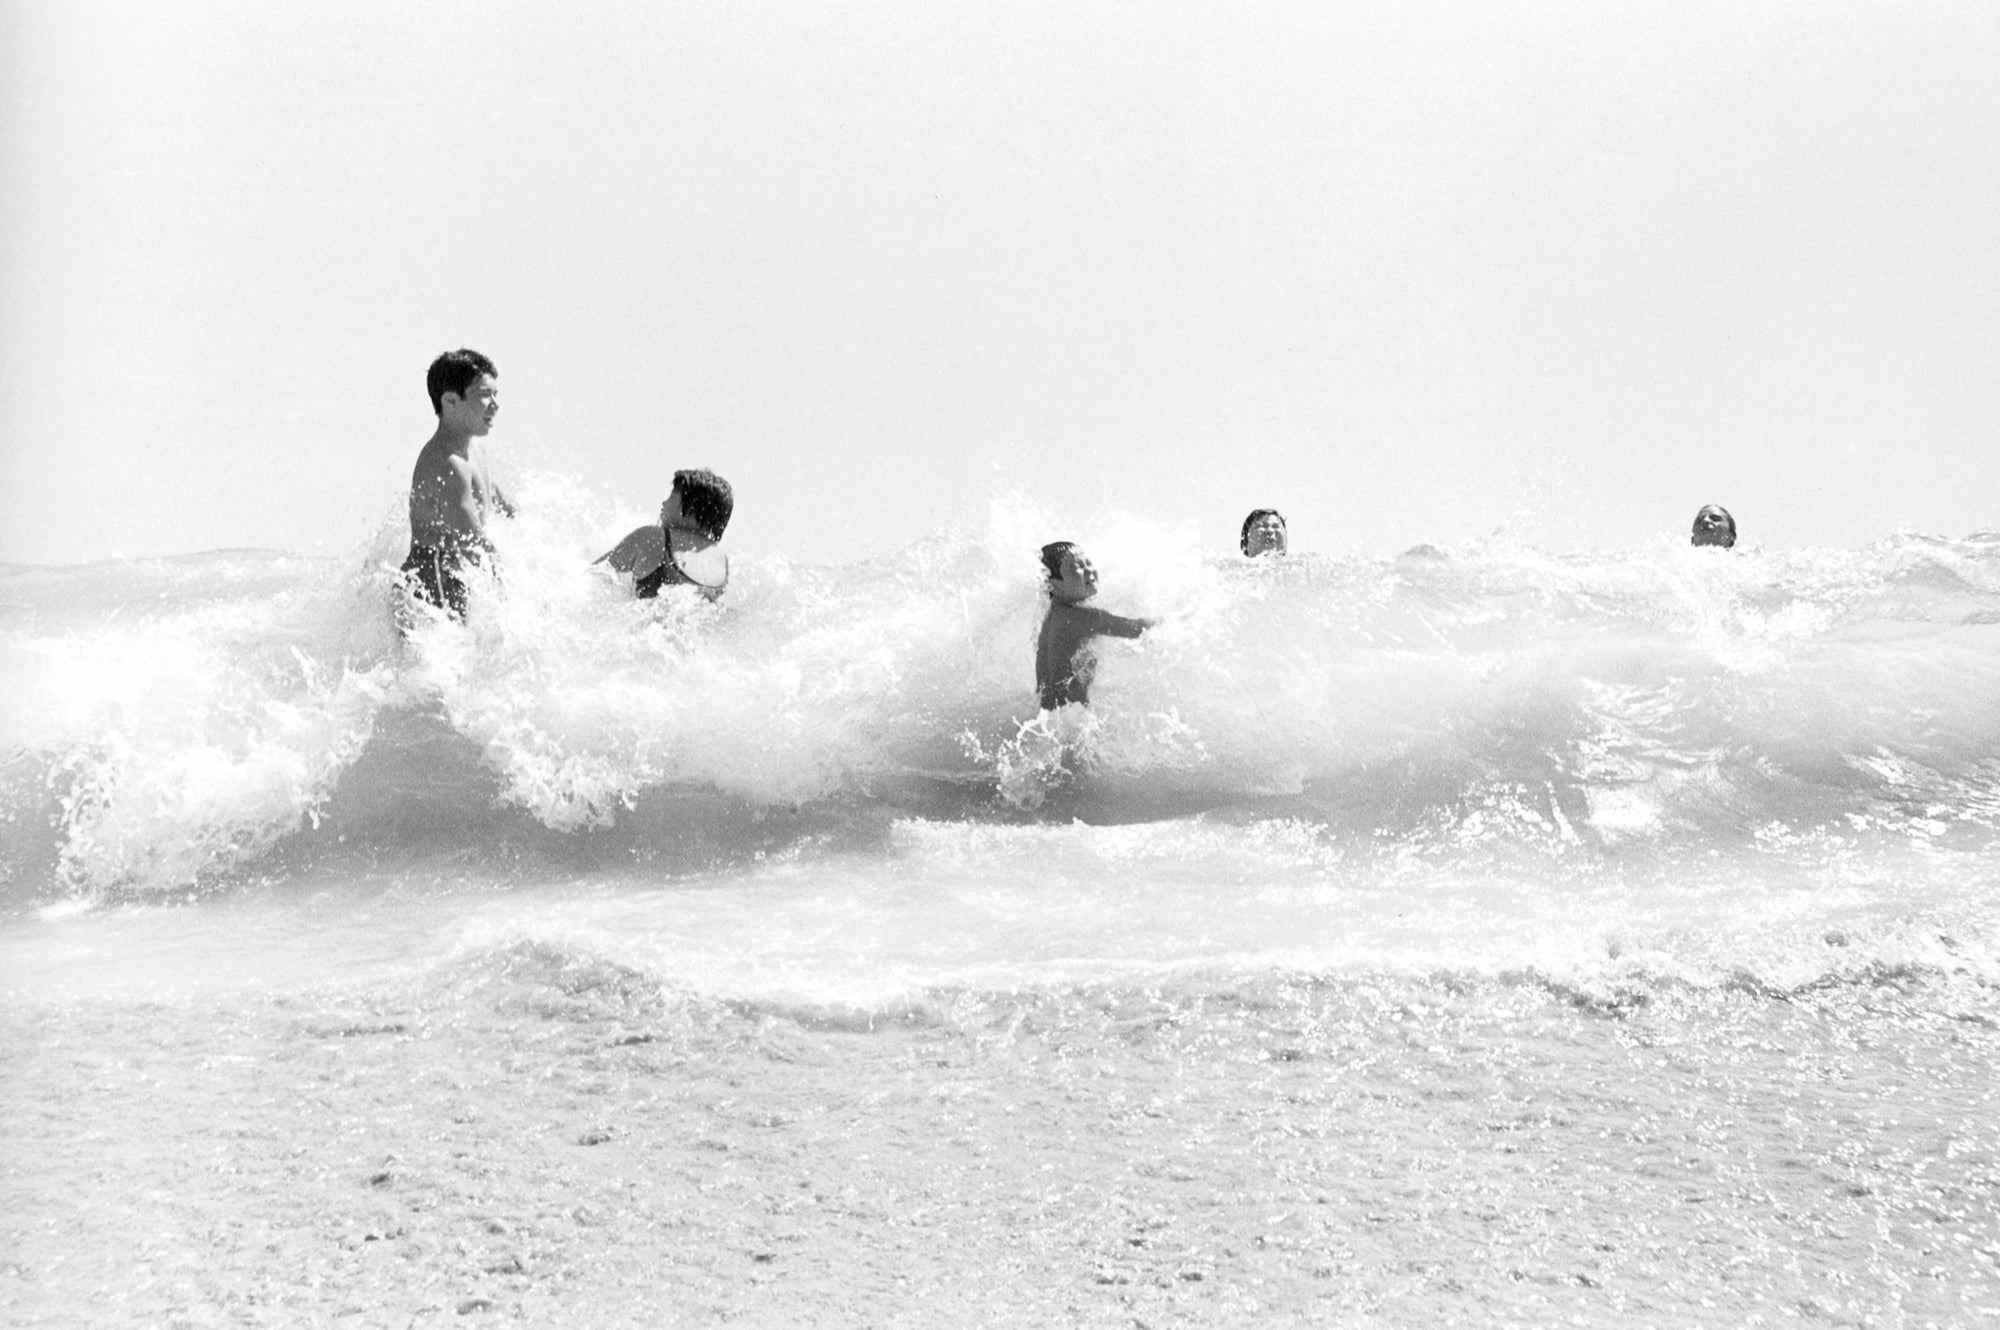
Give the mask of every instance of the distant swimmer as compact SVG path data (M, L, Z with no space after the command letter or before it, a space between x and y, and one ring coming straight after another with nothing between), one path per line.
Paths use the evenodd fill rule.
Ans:
M1240 540L1240 548L1245 556L1254 558L1269 554L1285 555L1289 549L1285 519L1275 510L1261 508L1252 511L1244 520Z
M1735 521L1729 512L1718 505L1710 504L1701 508L1696 515L1693 523L1691 541L1692 546L1714 546L1729 549L1736 543L1737 533Z
M733 515L733 493L728 481L706 468L676 470L670 495L662 505L659 524L637 528L594 562L607 563L617 572L632 574L635 596L641 599L655 598L664 586L691 585L712 601L720 597L730 577L727 553L716 547Z
M1088 705L1088 691L1097 663L1091 640L1099 636L1135 638L1158 623L1155 619L1122 617L1083 603L1096 593L1098 578L1090 559L1070 541L1056 541L1042 547L1041 556L1047 575L1046 589L1051 600L1040 629L1036 658L1036 680L1042 709L1053 710L1072 703Z
M474 440L489 433L498 408L495 366L486 356L466 348L441 355L428 368L427 387L439 424L422 448L413 471L409 500L411 546L402 571L413 595L462 619L466 609L466 587L460 571L466 562L480 563L491 550L485 522L493 509L511 518L514 506L489 475L483 450L474 448Z

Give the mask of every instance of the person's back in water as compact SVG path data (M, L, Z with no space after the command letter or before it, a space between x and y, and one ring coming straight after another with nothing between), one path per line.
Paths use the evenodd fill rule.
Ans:
M733 513L733 493L727 481L707 469L677 470L668 499L662 504L660 524L637 528L594 562L607 563L614 571L631 575L636 598L654 599L665 586L692 585L711 601L720 597L729 579L728 556L717 545Z

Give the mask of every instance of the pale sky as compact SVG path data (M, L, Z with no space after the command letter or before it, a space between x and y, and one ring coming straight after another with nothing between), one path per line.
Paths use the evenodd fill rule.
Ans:
M1903 528L1956 536L2000 521L2000 4L1976 3L1049 3L306 4L0 2L0 562L59 563L248 546L337 555L362 543L396 507L432 418L422 374L436 352L468 344L498 361L503 408L490 442L498 465L558 472L640 511L655 508L677 466L712 465L737 486L733 549L830 563L884 551L946 526L983 532L991 499L1021 493L1076 530L1114 510L1193 527L1223 550L1252 506L1283 509L1297 550L1380 552L1506 533L1546 548L1628 548L1682 533L1703 501L1732 507L1750 544L1858 545Z

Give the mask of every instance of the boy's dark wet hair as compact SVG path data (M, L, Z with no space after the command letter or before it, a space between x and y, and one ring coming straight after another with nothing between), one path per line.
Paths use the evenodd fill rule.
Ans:
M728 482L712 471L703 468L677 470L674 474L674 485L680 490L682 512L702 530L710 540L720 540L733 514L733 492Z
M1052 582L1060 581L1062 576L1062 561L1064 556L1075 548L1074 541L1060 540L1043 545L1040 552L1041 561L1046 571L1048 580Z
M1242 554L1249 555L1249 534L1252 527L1262 518L1266 516L1276 517L1282 528L1288 528L1283 515L1274 509L1260 508L1251 511L1242 524L1239 544Z
M482 375L497 376L497 369L489 358L473 350L462 348L441 354L431 363L427 375L427 388L435 413L441 415L441 399L446 392L463 396Z

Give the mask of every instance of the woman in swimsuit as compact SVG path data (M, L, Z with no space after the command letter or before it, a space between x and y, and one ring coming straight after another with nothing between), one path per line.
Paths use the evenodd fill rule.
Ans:
M633 574L635 595L642 599L657 597L663 586L692 585L711 600L719 598L727 584L729 571L727 554L716 547L733 513L733 494L728 482L708 469L676 470L672 490L662 506L660 524L637 528L595 562L608 563L616 572Z

